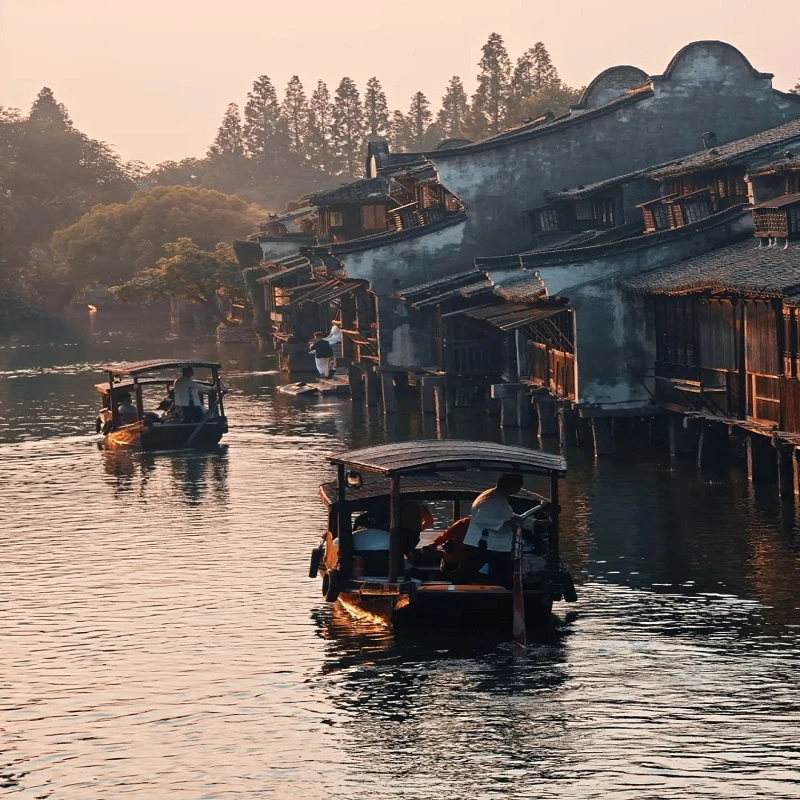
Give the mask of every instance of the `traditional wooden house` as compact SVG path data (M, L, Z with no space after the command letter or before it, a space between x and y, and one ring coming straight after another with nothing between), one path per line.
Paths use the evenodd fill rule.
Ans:
M800 434L800 392L798 307L800 303L800 226L790 223L792 210L800 216L800 195L791 195L753 209L754 215L770 218L769 231L760 230L756 221L756 236L781 234L780 243L767 245L752 238L659 270L647 272L626 281L625 288L648 298L652 319L655 348L655 400L665 408L680 412L700 412L730 419L748 421Z
M703 137L705 149L685 158L648 170L646 177L660 184L661 190L658 197L641 204L646 231L652 232L669 228L676 228L699 221L735 205L745 205L755 200L748 178L748 167L774 151L776 147L800 143L800 120L794 120L754 135L719 145L714 133L705 133Z
M310 202L318 209L318 221L317 226L319 243L339 243L385 231L389 228L387 212L394 205L390 197L389 180L380 176L353 182L335 189L313 195Z

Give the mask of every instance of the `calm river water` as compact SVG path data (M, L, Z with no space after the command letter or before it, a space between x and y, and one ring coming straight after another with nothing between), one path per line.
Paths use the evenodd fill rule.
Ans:
M62 800L175 800L460 798L800 798L800 527L770 487L754 490L737 472L723 480L699 475L691 462L672 465L664 452L634 441L621 442L616 457L595 464L587 451L567 450L571 473L564 490L564 556L579 584L580 603L557 608L558 626L518 657L501 640L437 634L396 636L323 603L317 582L306 579L307 559L324 522L316 486L330 475L324 457L342 448L401 438L465 436L501 439L497 420L472 419L468 411L444 428L411 412L388 421L343 399L301 399L275 393L280 379L251 347L220 347L206 337L180 341L154 325L100 315L0 342L0 561L0 796ZM220 357L231 392L226 401L232 429L219 453L150 455L98 451L93 431L99 363L180 354ZM532 443L528 431L506 441Z

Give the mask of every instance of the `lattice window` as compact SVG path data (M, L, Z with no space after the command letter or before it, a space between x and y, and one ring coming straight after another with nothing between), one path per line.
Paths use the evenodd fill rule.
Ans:
M328 222L330 228L338 227L342 227L343 223L343 216L342 212L334 211L328 211Z
M539 230L542 232L556 232L562 230L560 216L557 209L549 208L538 210L538 218Z
M754 210L753 212L755 235L762 238L771 237L784 237L788 236L788 227L787 212L775 209Z
M786 175L785 182L785 190L784 194L789 194L800 193L800 172L794 172Z
M384 205L377 204L362 206L361 210L362 222L362 226L364 230L383 230L387 227L386 222L386 209Z
M574 206L576 220L584 221L594 219L594 210L590 201L577 201Z
M800 207L795 207L788 210L789 234L800 235Z

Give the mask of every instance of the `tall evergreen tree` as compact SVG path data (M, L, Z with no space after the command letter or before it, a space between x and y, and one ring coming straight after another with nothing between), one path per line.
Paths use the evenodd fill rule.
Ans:
M316 88L312 94L309 105L309 128L307 148L311 165L326 172L332 172L333 166L332 134L333 114L333 108L329 91L327 85L320 79Z
M426 143L426 135L432 120L432 113L430 110L430 104L423 92L418 92L413 95L409 111L407 117L410 136L411 137L410 144L412 150L420 151L425 149Z
M537 98L550 93L562 85L557 70L543 42L537 42L534 46L525 52L517 61L511 80L506 122L509 126L522 122L529 116Z
M358 90L352 79L346 77L341 80L334 97L332 120L332 143L338 173L354 177L362 171L363 150L365 129L363 108Z
M45 86L40 90L33 103L30 111L29 118L30 122L43 122L56 124L66 128L72 126L72 122L64 105L57 102L51 89Z
M386 138L389 134L390 120L387 98L377 77L373 77L368 80L364 101L367 135L370 140Z
M472 123L475 129L470 133L477 138L500 133L505 119L508 100L511 71L511 63L502 38L499 34L492 32L482 50L482 56L479 62L478 87L472 99Z
M309 115L309 107L302 83L296 74L290 80L286 88L284 100L281 109L282 116L289 140L289 148L292 153L302 158L306 158L306 144L308 135Z
M457 138L465 136L469 107L468 99L461 78L454 75L450 80L442 100L441 108L437 116L437 125L443 138Z
M800 80L799 78L797 82L795 85L790 91L792 93L796 94L800 94Z
M244 155L245 149L241 120L237 103L230 103L226 111L213 143L209 151L209 155L238 156Z
M410 150L412 137L410 122L404 113L396 109L392 114L389 129L389 139L392 150L400 152Z
M258 161L272 156L281 127L280 110L276 92L270 78L263 74L253 83L252 90L248 93L244 113L244 125L243 130L246 153Z

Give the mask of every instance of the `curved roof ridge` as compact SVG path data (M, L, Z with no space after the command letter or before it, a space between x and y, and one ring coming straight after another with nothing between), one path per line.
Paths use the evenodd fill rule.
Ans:
M697 40L687 44L683 47L673 56L663 74L651 76L655 78L671 79L672 75L680 62L688 52L696 48L712 45L722 47L732 51L741 59L755 77L766 79L770 79L774 77L773 73L766 73L760 72L754 68L748 58L735 46L727 42L720 40Z

